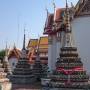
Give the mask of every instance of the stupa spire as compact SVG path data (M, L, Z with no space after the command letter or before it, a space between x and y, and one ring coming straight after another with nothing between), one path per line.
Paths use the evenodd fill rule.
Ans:
M6 43L5 54L5 56L8 56L8 52L7 45L7 41Z
M23 50L25 50L25 36L26 38L25 32L25 28L24 30L24 34L23 45Z
M14 42L13 50L14 49L16 49L16 46Z
M4 61L7 62L8 62L8 52L7 45L7 41L6 43L5 54Z
M66 8L68 8L68 5L67 0L66 1Z
M12 72L11 73L11 68L9 64L8 57L8 51L7 44L6 42L5 54L5 56L3 62L4 71L7 73L7 76L11 74Z
M71 47L72 46L71 35L72 30L71 29L70 16L68 5L67 0L66 1L66 37L65 46L67 47Z

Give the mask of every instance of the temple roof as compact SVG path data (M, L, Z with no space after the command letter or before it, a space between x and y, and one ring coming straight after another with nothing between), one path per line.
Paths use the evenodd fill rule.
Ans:
M47 52L48 46L48 37L47 36L43 36L42 38L41 36L38 43L38 39L32 39L29 41L28 48L30 48L28 55L31 53L35 52L37 48L38 47L39 47L39 51L46 52Z
M54 14L50 14L50 12L47 16L47 18L45 23L44 34L48 34L52 29L52 27L54 20Z
M59 22L62 21L64 13L64 10L66 9L62 8L57 8L55 11L55 13L54 18L55 22Z
M27 47L27 56L29 59L30 63L31 63L35 62L31 60L35 59L33 60L35 60L36 56L36 51L39 44L39 51L41 54L40 58L42 59L40 60L44 59L42 60L47 59L48 61L48 57L44 55L43 57L42 54L45 53L45 54L48 53L48 36L43 36L39 38L40 43L39 41L38 43L38 39L30 39L28 44ZM20 58L21 52L20 50L15 47L11 50L10 50L8 58L10 58L14 57L18 59Z
M46 22L46 27L51 27L53 23L54 15L55 14L48 14Z
M61 27L63 21L64 11L66 10L64 8L58 8L55 10L55 14L49 14L49 15L47 15L46 23L45 23L44 34L53 34L54 33L55 34L55 32L57 32L59 30L60 31L60 27ZM58 27L58 30L53 30L53 26L54 26L54 24L57 24L57 25L60 26ZM58 24L59 24L59 25Z
M75 16L79 16L90 15L90 0L79 0L75 7Z
M30 39L28 44L27 48L36 47L38 43L38 39Z
M40 37L40 45L48 45L48 36L42 36L44 37Z
M65 13L65 8L56 8L55 11L55 15L54 13L52 14L49 13L47 16L47 17L44 30L44 34L56 34L58 32L62 31L62 27L64 31L63 25L64 26L65 23L64 22L65 17L64 19ZM75 7L72 5L70 6L73 6L69 9L70 13L70 20L72 20L76 17L88 15L90 15L90 0L79 0Z
M9 52L8 58L15 57L16 57L18 60L21 54L20 50L15 47L16 48L14 48L11 50Z
M48 37L46 36L42 37L40 37L39 50L49 49L48 48Z
M47 36L43 36L38 39L40 40L36 39L32 39L30 40L28 45L29 47L28 46L29 49L28 56L30 63L34 63L34 61L36 58L36 51L38 47L39 49L40 54L42 53L48 53L48 37ZM47 58L48 61L47 55L46 57L44 54L43 58L41 55L40 56L41 61L43 59L43 60ZM32 41L32 42L31 43L31 41ZM39 41L39 42L38 43L38 41Z

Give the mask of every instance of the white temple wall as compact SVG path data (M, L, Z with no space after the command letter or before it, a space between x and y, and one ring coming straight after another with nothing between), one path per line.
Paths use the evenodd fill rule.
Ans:
M56 42L56 36L54 34L51 38L51 43L49 43L48 50L48 66L50 71L53 72L51 71L55 70L56 57L56 51L57 47ZM49 37L50 37L50 36L49 35Z
M52 44L51 44L49 45L48 46L48 63L49 71L52 71L52 60L53 54L52 56L53 49L52 48Z
M80 18L75 18L72 22L72 28L73 32L76 45L78 47L78 51L80 55L80 57L83 59L81 59L84 64L84 66L89 73L90 73L90 39L89 41L90 37L90 17L78 17Z
M18 59L13 57L9 59L10 66L12 70L13 71L18 61Z
M52 66L52 70L55 70L56 66L54 65L56 65L57 57L57 40L56 35L53 35L53 57L52 62L53 62Z

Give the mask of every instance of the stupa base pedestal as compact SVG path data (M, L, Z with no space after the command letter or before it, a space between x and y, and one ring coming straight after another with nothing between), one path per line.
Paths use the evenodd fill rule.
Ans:
M51 87L58 88L68 88L81 89L88 89L89 88L89 84L87 82L85 83L77 83L67 84L59 82L51 82L49 86Z
M22 76L24 75L13 75L11 78L11 82L14 84L31 84L35 82L36 80L35 76L31 75L33 76L27 75Z

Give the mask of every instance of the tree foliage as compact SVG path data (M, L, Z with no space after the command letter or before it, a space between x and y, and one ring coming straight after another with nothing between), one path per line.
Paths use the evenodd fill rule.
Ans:
M0 58L2 61L5 55L5 50L1 50L0 53Z

